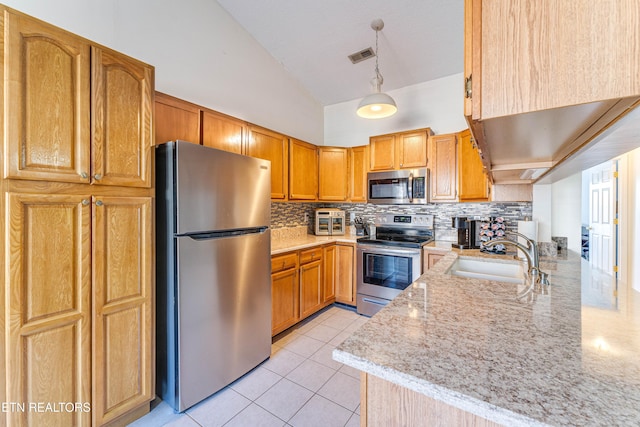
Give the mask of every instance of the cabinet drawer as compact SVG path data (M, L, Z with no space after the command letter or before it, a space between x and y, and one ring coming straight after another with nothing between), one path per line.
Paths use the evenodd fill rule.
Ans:
M320 246L311 249L305 250L300 252L300 265L305 264L314 261L322 259L323 248Z
M292 268L297 268L298 262L298 257L296 253L292 253L284 255L272 257L271 264L272 273Z

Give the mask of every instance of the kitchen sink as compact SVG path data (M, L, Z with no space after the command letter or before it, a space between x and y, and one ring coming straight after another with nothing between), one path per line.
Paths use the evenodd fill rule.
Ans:
M525 270L522 262L502 262L490 259L483 259L459 257L451 266L447 272L448 274L463 277L512 283L523 284L525 280Z

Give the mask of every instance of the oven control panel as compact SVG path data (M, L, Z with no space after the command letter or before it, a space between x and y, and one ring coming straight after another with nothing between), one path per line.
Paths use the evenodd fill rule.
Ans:
M406 214L380 214L376 215L375 224L376 226L399 227L426 228L432 229L434 224L434 219L433 215L421 214L408 215Z

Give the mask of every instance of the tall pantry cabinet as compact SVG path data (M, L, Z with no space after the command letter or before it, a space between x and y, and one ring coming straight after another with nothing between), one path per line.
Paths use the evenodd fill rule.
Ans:
M152 161L154 69L150 66L35 19L3 7L0 24L4 40L2 54L3 140L0 220L4 227L0 247L2 269L0 337L5 344L0 349L1 374L0 401L24 403L25 409L0 413L0 425L34 426L39 425L56 426L124 424L148 411L153 394L153 208ZM29 410L29 405L36 403L59 405L48 410Z

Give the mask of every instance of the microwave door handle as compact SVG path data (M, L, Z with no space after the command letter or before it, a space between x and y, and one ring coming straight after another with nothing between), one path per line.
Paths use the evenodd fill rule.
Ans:
M409 177L407 182L408 188L408 192L409 202L412 203L413 201L413 174L411 173L410 172Z

